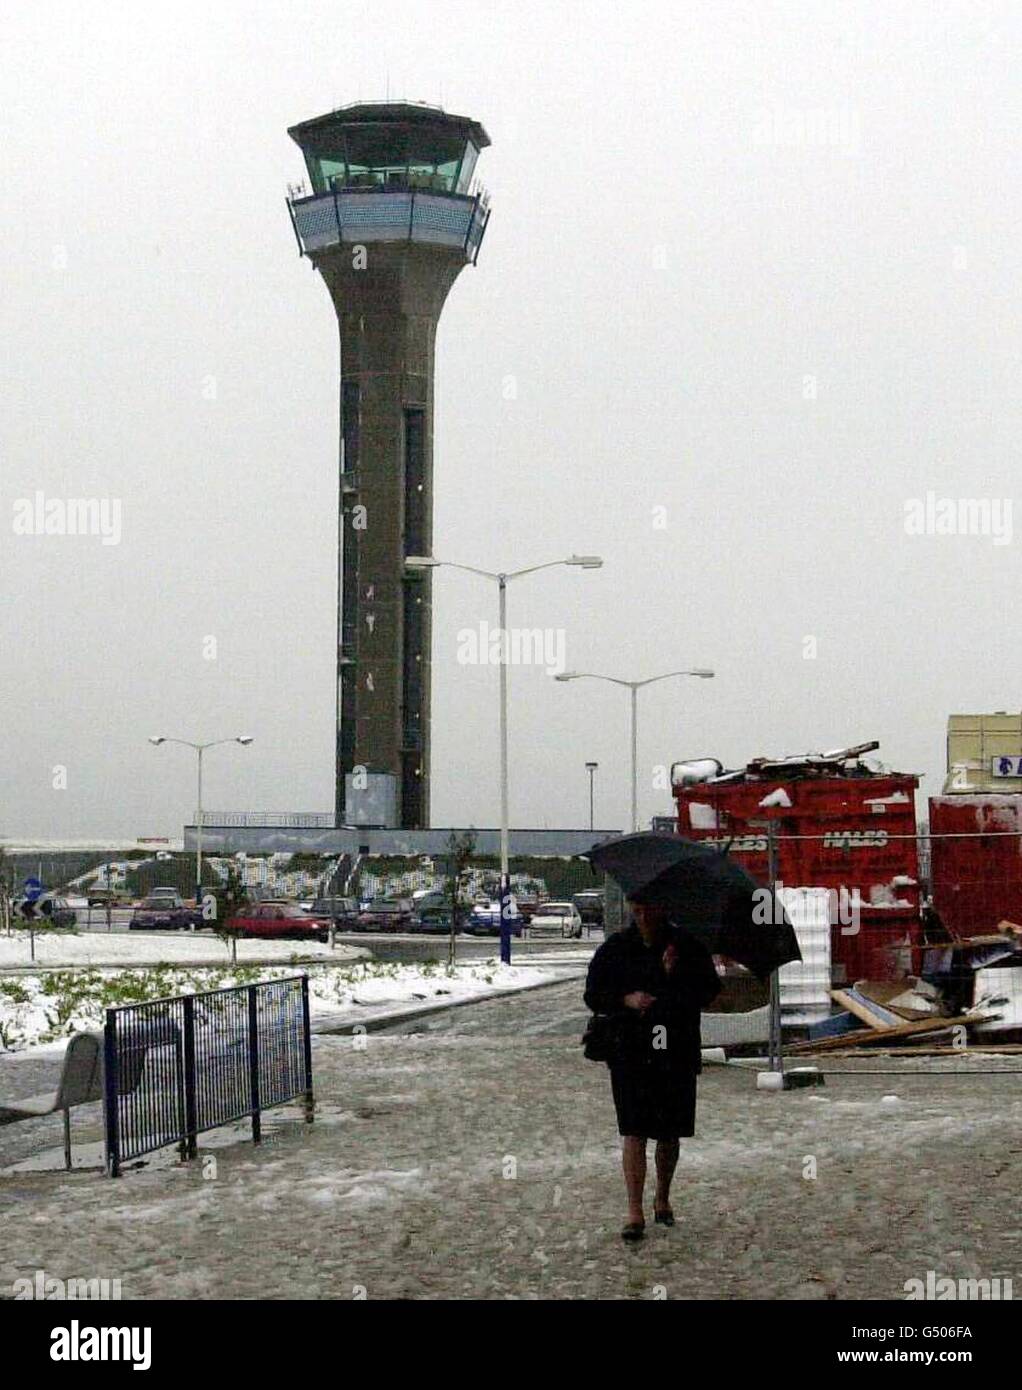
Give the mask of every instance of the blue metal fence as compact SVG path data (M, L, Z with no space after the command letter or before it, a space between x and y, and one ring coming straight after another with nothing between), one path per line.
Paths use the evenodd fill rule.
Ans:
M259 1142L261 1111L303 1096L306 1120L311 1123L314 1111L307 975L107 1009L104 1036L104 1108L107 1172L116 1177L123 1162L176 1143L183 1159L195 1157L197 1134L250 1116L253 1140Z

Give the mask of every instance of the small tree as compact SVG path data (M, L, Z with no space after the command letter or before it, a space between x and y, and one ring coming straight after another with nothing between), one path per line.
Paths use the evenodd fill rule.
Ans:
M460 835L452 831L447 843L448 865L448 890L451 906L451 929L449 949L449 965L454 965L456 956L456 936L460 927L463 907L466 900L463 892L465 875L469 862L475 851L476 837L474 830L469 829Z
M12 933L12 900L11 886L5 852L0 846L0 930L4 930L9 937Z
M232 917L240 913L248 904L248 895L236 865L232 864L227 867L226 880L216 893L216 914L214 932L230 948L232 964L237 964L237 932L228 925Z

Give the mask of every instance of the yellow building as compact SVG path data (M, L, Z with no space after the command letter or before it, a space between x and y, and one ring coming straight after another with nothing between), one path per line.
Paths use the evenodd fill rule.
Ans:
M948 717L947 736L947 774L943 789L945 794L978 792L1007 793L1022 793L1022 715L997 712L992 714L954 714Z

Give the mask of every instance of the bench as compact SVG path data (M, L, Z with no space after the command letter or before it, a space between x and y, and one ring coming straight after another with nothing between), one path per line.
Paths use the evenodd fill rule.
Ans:
M0 1125L62 1112L64 1129L65 1167L72 1168L70 1117L71 1107L103 1100L103 1039L100 1033L82 1032L73 1035L68 1042L56 1091L43 1093L13 1103L0 1103ZM137 1056L127 1076L121 1078L120 1093L127 1094L135 1089L142 1073L145 1057L144 1048Z

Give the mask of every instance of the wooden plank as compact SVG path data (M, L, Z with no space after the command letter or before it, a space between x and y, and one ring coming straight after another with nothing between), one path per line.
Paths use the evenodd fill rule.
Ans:
M947 1030L958 1025L969 1025L990 1021L997 1016L989 1014L973 1014L936 1019L922 1020L897 1026L863 1030L859 1033L846 1034L827 1039L814 1040L792 1044L785 1049L787 1053L800 1055L809 1050L833 1051L842 1048L853 1048L858 1049L875 1044L937 1031Z
M895 1026L888 1022L879 1014L873 1011L856 996L846 991L831 989L830 994L832 1000L864 1022L871 1029L887 1030Z
M946 1057L955 1056L969 1058L976 1060L984 1054L1022 1055L1022 1044L1006 1044L986 1046L978 1044L970 1044L966 1049L949 1045L939 1046L908 1045L890 1048L878 1047L870 1049L869 1056L896 1057L912 1056L925 1057ZM847 1049L843 1051L832 1050L827 1055L838 1057L851 1057L860 1056L861 1052Z

